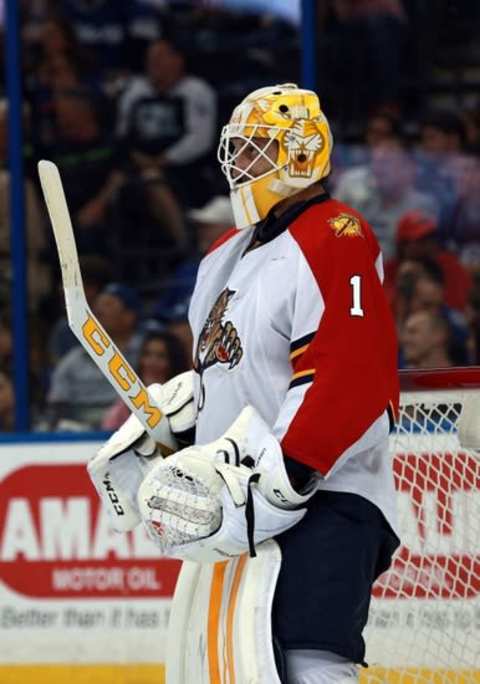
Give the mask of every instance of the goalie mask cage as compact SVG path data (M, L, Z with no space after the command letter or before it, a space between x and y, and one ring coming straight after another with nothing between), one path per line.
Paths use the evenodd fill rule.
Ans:
M457 434L456 422L465 401L478 401L480 422L480 368L459 368L442 370L401 372L401 405L397 425L391 436L391 449L397 492L401 547L396 551L391 568L374 585L368 625L364 631L369 667L362 672L361 684L480 684L480 456L460 446Z

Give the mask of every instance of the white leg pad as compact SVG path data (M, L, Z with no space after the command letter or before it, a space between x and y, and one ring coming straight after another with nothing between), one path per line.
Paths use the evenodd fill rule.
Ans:
M288 684L358 684L359 680L358 673L358 667L352 662L341 656L327 651L315 650L295 650L286 651L286 659L288 679Z
M271 628L271 612L274 592L281 564L281 552L277 543L271 539L257 546L257 557L251 558L246 554L232 560L210 564L203 564L187 561L183 563L173 599L168 631L166 666L166 684L216 684L220 682L224 684L280 684L274 658Z

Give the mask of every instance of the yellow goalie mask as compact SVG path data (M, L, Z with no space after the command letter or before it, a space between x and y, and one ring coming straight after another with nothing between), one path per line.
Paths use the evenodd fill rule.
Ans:
M328 122L321 110L318 97L314 92L298 88L295 84L283 84L259 89L247 96L234 110L229 123L222 130L218 152L218 159L229 183L236 226L240 229L256 223L266 217L270 209L287 197L297 193L328 175L330 171L330 158L333 142Z

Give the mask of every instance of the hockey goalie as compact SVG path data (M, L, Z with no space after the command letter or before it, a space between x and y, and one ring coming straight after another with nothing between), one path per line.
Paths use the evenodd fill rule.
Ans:
M175 453L165 458L137 418L132 416L89 463L89 473L118 531L144 524L151 539L164 555L184 560L173 601L167 649L167 684L275 684L355 684L366 654L362 631L367 621L371 589L376 578L387 569L398 543L393 475L388 450L388 434L398 406L397 352L394 325L382 288L382 257L371 228L357 211L331 198L324 185L330 171L332 135L316 94L289 83L255 90L237 106L221 135L218 158L229 184L236 225L215 243L201 263L188 315L194 338L193 369L150 391L162 412L166 444L174 444Z

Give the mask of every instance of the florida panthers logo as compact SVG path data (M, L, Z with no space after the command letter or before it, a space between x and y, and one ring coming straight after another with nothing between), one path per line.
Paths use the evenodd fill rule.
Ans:
M343 212L332 218L328 219L328 222L337 237L345 236L350 237L363 236L361 225L359 219L347 213Z
M226 288L219 295L212 308L200 334L196 349L194 365L196 372L200 374L201 379L205 370L216 364L225 364L229 370L238 365L243 355L242 345L236 329L231 321L223 321L224 317L228 308L229 303L236 291ZM201 381L201 396L199 404L199 409L203 407L205 390Z

